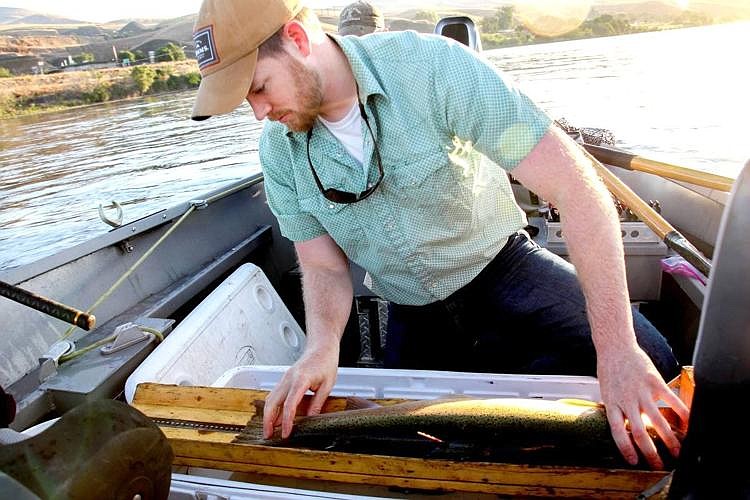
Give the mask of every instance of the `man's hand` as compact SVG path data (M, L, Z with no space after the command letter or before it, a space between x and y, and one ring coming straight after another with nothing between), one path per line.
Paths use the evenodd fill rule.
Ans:
M296 242L295 246L302 271L302 283L307 328L305 349L300 359L288 369L279 383L266 398L263 422L263 434L266 439L271 438L275 427L281 425L283 439L291 433L297 409L307 390L314 392L307 414L319 414L335 382L339 357L339 344L351 309L353 294L347 257L330 236L324 235L307 241Z
M267 397L265 403L263 421L263 434L265 439L271 439L275 427L281 425L282 431L282 439L288 437L292 430L297 408L308 389L315 393L307 410L308 415L319 414L335 382L337 372L339 349L337 343L314 351L305 352L301 358L287 370L280 382Z
M638 347L619 349L610 349L605 352L598 352L597 371L603 401L613 437L620 451L627 462L633 465L638 463L637 447L652 469L663 469L664 465L653 441L647 430L646 423L653 429L673 455L677 457L680 450L680 442L666 419L656 406L659 399L673 409L686 425L689 414L688 408L666 384L646 354Z

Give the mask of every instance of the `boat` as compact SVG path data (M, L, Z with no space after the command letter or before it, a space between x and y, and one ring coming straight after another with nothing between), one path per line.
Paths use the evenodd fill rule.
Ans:
M299 325L304 325L299 272L292 244L282 237L266 202L261 173L123 225L102 235L30 264L0 271L0 281L17 290L31 292L43 305L53 301L96 318L92 330L71 329L69 322L13 300L0 299L0 315L4 320L4 333L0 338L0 387L15 400L15 413L9 428L21 434L46 423L48 428L71 411L98 400L133 400L136 387L126 399L126 383L158 347L155 339L165 338L195 319L197 310L240 271L263 277L266 292L283 304L290 348L283 351L289 363L300 350ZM628 283L632 299L659 325L683 364L694 366L695 392L687 444L673 480L683 492L714 485L721 470L723 483L747 493L747 483L736 469L717 448L717 437L748 445L748 430L732 415L717 416L716 408L729 398L746 396L750 347L741 334L750 322L742 297L747 297L750 278L747 221L750 211L750 161L735 181L642 158L592 139L596 130L566 127L588 152L603 162L611 186L632 204L636 198L652 202L638 212L624 209L621 213ZM297 479L283 484L264 484L257 475L241 482L194 465L194 472L175 468L170 487L170 498L199 498L198 493L236 498L353 498L397 495L415 487L402 477L395 489L324 490L323 481ZM385 383L399 390L398 382L378 376L383 303L363 286L364 271L352 263L355 297L350 321L345 332L341 363L345 376L365 375L371 383ZM529 215L530 229L539 243L565 256L564 236L543 201L517 183L513 185L517 200ZM279 378L280 367L263 367L276 353L265 350L235 361L237 366L256 364L254 373L267 375L266 386ZM474 491L548 496L573 495L574 490L526 486L522 488ZM188 380L165 381L186 393L205 383ZM454 18L452 31L474 33L473 24ZM426 385L446 383L456 374L431 374ZM684 260L665 273L662 260L671 256ZM608 490L592 487L582 496L605 497ZM478 378L475 374L451 384L470 384ZM605 471L591 481L600 481L616 472ZM396 397L382 390L372 393L379 397ZM622 481L636 480L632 474Z

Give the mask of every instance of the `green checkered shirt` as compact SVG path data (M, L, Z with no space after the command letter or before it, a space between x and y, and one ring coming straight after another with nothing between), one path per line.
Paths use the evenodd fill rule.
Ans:
M260 141L260 154L269 206L278 219L282 234L295 242L329 234L350 258L367 271L366 285L383 298L400 304L421 305L444 299L473 279L499 252L510 235L527 224L525 215L515 202L507 175L534 147L550 126L550 119L490 64L461 44L442 37L411 32L393 32L364 37L334 37L350 61L379 149L385 174L382 183L370 197L352 204L336 204L325 199L316 185L307 160L306 133L291 133L282 123L266 122ZM378 171L372 138L363 123L364 170L326 128L319 122L314 127L309 151L323 186L359 194L378 179Z

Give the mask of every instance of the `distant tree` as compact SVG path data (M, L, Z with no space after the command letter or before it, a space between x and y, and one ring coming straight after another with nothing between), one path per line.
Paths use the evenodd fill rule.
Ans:
M431 22L437 22L439 19L438 13L433 10L419 10L415 12L414 17L415 20L425 20Z
M9 69L8 69L4 67L0 67L0 78L5 78L10 77L13 75L12 74Z
M82 64L92 62L94 62L95 58L93 53L92 53L85 52L80 54L73 57L74 62L78 64Z
M145 55L143 51L139 50L134 50L133 52L135 61L138 61L146 59L147 56Z
M700 13L688 10L681 13L673 22L676 24L684 26L693 26L708 25L713 23L713 18L705 14Z
M109 101L111 98L110 88L111 84L107 82L100 82L89 92L85 92L83 96L84 100L89 103L96 103Z
M134 53L128 50L124 50L119 52L118 53L118 61L123 61L124 59L128 59L132 64L136 59L136 57Z
M187 84L191 87L198 87L201 81L201 74L198 72L189 72L184 75Z
M141 93L146 93L150 89L154 82L157 75L155 70L149 66L143 65L134 67L131 71L131 77Z
M581 30L585 32L590 32L590 35L597 36L607 36L630 33L632 29L628 20L620 16L616 17L606 14L597 17L591 20L587 21L581 26Z
M483 33L496 33L505 30L513 29L513 18L514 10L513 6L505 6L496 10L495 14L484 18L481 22L481 29Z
M158 61L178 61L186 59L184 51L181 47L171 42L157 50L156 54Z

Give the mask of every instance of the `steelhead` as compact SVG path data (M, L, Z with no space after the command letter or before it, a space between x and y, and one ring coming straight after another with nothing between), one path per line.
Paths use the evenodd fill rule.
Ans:
M621 456L611 435L604 406L588 401L567 399L551 400L511 398L477 399L462 397L458 398L403 402L393 405L333 412L312 416L297 416L291 436L284 440L277 436L268 440L262 439L262 416L260 412L251 419L244 431L235 438L235 442L260 444L270 446L298 447L349 452L427 458L447 458L457 460L474 460L529 464L576 465L629 467Z

